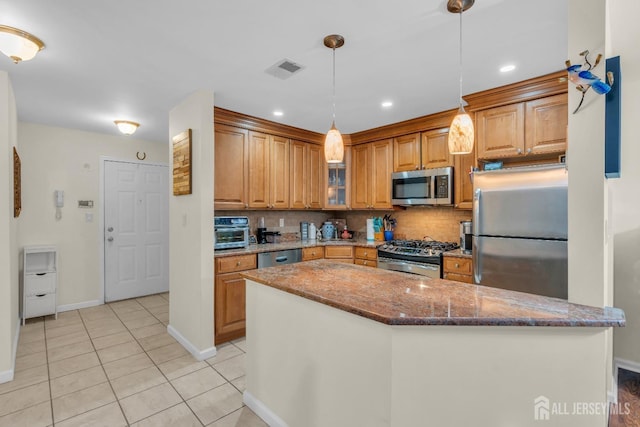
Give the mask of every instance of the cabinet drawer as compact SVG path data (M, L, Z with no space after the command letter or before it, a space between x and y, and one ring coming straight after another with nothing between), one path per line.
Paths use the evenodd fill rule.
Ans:
M39 296L30 296L25 299L24 314L24 318L36 317L50 314L54 314L56 311L56 293L50 293Z
M325 258L353 258L353 246L326 246L325 249Z
M354 264L372 267L377 267L377 261L369 259L367 259L355 258L354 263Z
M248 270L257 268L257 260L256 255L246 255L220 258L216 260L216 273L225 273Z
M444 256L443 259L443 267L445 273L453 273L471 275L472 273L472 260L467 258L449 257Z
M355 247L355 258L358 258L372 260L377 260L377 249L373 248Z
M41 294L45 294L55 292L56 286L56 273L52 273L36 274L25 274L24 292L26 296L31 296Z
M302 260L305 261L319 259L323 259L324 257L324 248L322 247L310 247L306 248L302 248Z
M473 284L473 276L454 273L444 273L443 275L443 279L456 281Z

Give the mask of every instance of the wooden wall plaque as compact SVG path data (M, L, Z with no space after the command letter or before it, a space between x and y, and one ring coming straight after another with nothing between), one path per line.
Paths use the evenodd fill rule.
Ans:
M21 163L20 158L15 147L13 147L14 173L14 217L19 217L21 210Z
M174 196L192 194L191 162L191 152L192 130L188 129L172 138L173 144L173 192Z

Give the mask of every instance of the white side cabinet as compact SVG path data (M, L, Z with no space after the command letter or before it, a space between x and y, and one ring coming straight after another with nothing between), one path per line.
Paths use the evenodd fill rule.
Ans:
M23 251L24 261L23 265L22 310L21 309L23 325L27 318L35 317L53 314L57 317L57 303L56 299L58 262L57 251L55 246L26 246Z

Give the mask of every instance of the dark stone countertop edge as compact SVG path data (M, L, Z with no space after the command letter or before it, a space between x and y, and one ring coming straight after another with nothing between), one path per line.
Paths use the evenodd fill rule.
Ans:
M375 241L373 242L362 239L355 240L343 239L335 240L320 240L294 241L277 243L257 244L251 244L246 248L231 249L214 251L214 259L218 258L241 255L246 255L292 249L316 247L337 246L355 246L375 249L385 243L381 241Z
M329 299L322 296L261 279L255 276L259 269L240 273L242 277L279 290L288 293L335 308L391 326L480 326L555 327L623 327L627 324L622 310L611 307L605 307L615 312L615 318L612 312L610 318L591 319L541 318L520 317L516 318L506 317L453 317L388 317L360 308ZM481 285L468 285L472 287ZM596 307L582 306L589 308Z

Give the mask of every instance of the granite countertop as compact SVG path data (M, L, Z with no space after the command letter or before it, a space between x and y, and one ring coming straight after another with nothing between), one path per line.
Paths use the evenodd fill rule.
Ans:
M446 252L443 253L443 256L455 257L460 258L466 258L471 259L473 254L469 253L463 253L461 249L459 248L454 250Z
M242 272L242 276L253 281L389 325L474 325L497 326L570 326L609 327L626 325L623 310L609 307L599 308L575 304L559 299L440 279L430 279L425 277L349 264L336 263L329 260L318 260Z
M214 251L214 258L219 258L229 256L253 254L291 249L322 246L355 246L372 248L376 248L385 243L380 241L371 242L364 239L331 239L329 240L309 240L303 241L299 240L277 243L255 244L250 244L247 248L218 250Z

